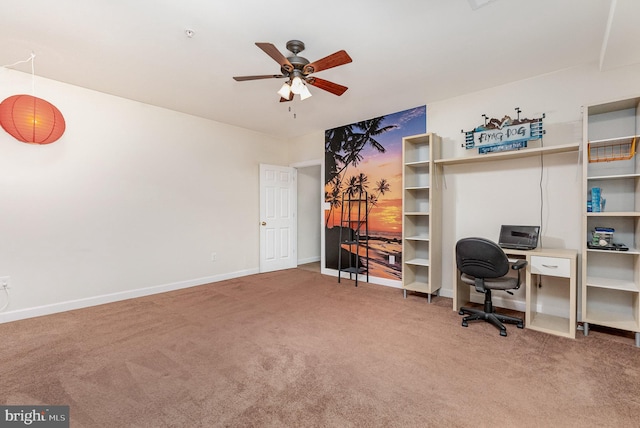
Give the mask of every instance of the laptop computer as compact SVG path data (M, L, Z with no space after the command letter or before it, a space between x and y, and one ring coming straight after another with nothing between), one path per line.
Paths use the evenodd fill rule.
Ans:
M498 245L506 249L531 250L535 249L537 247L540 228L539 226L507 225L502 225L501 227Z

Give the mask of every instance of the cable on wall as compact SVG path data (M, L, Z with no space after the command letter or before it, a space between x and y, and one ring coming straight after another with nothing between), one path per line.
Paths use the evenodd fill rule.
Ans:
M540 178L539 182L540 196L540 246L543 247L542 241L543 239L543 223L544 201L543 181L544 177L544 156L541 152L540 157Z
M544 201L544 192L543 188L544 170L544 155L541 151L540 156L540 178L539 182L540 198L540 221L539 246L544 248L543 241L543 235L544 237L543 228L543 223ZM538 275L538 288L542 288L542 275ZM543 147L543 142L541 138L541 147Z
M0 312L4 311L9 305L10 301L10 297L7 286L5 286L1 288L3 288L6 294L7 298L7 300L5 304L0 308Z

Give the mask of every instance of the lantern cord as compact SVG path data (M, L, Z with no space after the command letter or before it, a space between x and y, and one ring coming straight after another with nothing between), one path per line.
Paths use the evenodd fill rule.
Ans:
M35 70L34 67L34 63L35 53L31 51L31 54L29 58L25 60L18 61L12 64L1 66L0 67L1 68L3 69L13 67L20 64L24 63L31 62L32 85L32 96L36 95L35 94L34 83Z
M20 64L29 62L30 60L32 63L32 71L33 69L33 59L35 58L35 54L32 52L30 57L28 59L24 60L18 61L12 64L0 66L2 68L8 68L13 67Z
M32 77L31 81L32 91L32 96L35 97L35 72L34 63L35 55L32 51L31 55L30 60L31 58L31 71Z

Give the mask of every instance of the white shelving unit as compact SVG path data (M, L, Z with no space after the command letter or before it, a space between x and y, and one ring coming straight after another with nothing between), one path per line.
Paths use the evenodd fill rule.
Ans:
M427 294L429 303L433 294L437 293L441 286L441 194L434 163L440 154L441 139L436 134L428 133L403 138L403 198L402 283L405 299L408 290Z
M589 324L600 325L635 333L635 344L640 347L640 249L640 159L635 154L635 144L640 138L640 97L585 107L584 116L583 209L582 293L581 304L584 334L589 335ZM597 227L614 228L613 242L625 244L629 251L620 251L589 248L587 244L591 238L591 233ZM587 212L588 199L592 188L601 188L601 197L607 202L601 206L601 212Z

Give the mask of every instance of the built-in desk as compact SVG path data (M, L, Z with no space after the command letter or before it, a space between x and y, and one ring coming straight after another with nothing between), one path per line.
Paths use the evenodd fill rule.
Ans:
M575 338L576 324L576 306L577 298L576 294L577 256L577 250L538 248L530 251L504 249L509 258L526 259L528 263L526 269L525 279L526 295L525 327L547 333L571 338ZM553 315L544 312L537 300L545 291L546 287L538 288L535 279L538 275L566 278L566 284L569 288L568 297L566 304L568 308L568 317ZM455 282L453 289L453 310L458 311L464 305L470 301L472 287L462 282L455 262L456 258L454 249L453 277Z

